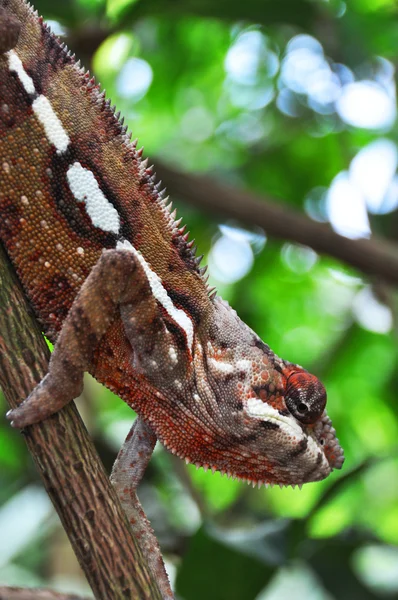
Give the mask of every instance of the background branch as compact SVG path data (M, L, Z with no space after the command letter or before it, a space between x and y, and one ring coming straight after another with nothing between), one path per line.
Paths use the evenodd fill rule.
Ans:
M377 276L390 283L398 284L398 246L386 240L378 238L366 239L349 239L334 232L329 225L314 221L305 215L296 211L293 207L216 181L208 176L185 173L167 166L159 161L155 161L157 175L165 184L170 194L180 197L201 209L227 217L237 219L244 224L261 226L268 235L308 246L322 254L327 254L352 266L369 275Z
M161 598L156 582L151 577L137 542L132 536L129 524L95 449L73 403L44 422L27 428L24 432L27 445L35 462L47 491L58 513L78 559L96 598L101 600L138 599L157 599ZM46 373L49 359L49 351L4 251L0 248L0 385L10 406L14 407L25 398Z

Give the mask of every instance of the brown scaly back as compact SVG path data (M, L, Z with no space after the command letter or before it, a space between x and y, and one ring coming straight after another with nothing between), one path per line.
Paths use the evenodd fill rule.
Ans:
M161 182L157 182L153 167L148 165L148 158L143 159L143 148L137 149L137 140L131 141L132 136L124 122L124 118L116 111L116 107L106 95L89 71L84 69L64 42L60 41L52 32L50 28L26 0L22 4L13 0L1 0L4 8L10 7L23 20L31 20L33 27L38 17L41 25L43 55L37 59L38 64L36 70L45 75L51 71L59 71L69 66L73 68L79 79L79 86L89 94L91 101L101 113L102 118L106 124L108 136L118 142L129 155L137 177L137 184L147 203L157 207L163 218L162 226L172 234L172 243L189 270L201 274L199 266L200 262L196 255L196 248L185 233L185 228L181 226L181 219L175 220L176 214L166 194L165 189L161 189ZM41 92L40 80L35 80L35 72L30 73L38 88Z
M11 183L10 194L25 195L21 180L31 167L37 169L39 175L34 184L41 194L41 211L49 215L47 236L37 241L38 229L21 231L21 221L15 218L15 202L7 192L0 202L0 208L11 223L0 232L6 244L9 239L9 253L46 332L58 331L75 295L104 248L114 248L118 240L127 240L140 251L162 280L167 290L174 293L174 301L190 307L192 297L205 311L210 293L193 246L180 222L175 220L175 214L146 159L129 134L123 120L89 72L82 68L64 44L57 39L36 12L24 0L2 0L3 6L23 24L16 51L24 71L31 80L34 92L28 93L10 70L6 55L0 56L0 65L4 79L4 101L10 108L10 115L19 122L18 139L5 146L3 157L13 156L24 162L10 174L19 172L18 178ZM82 203L77 202L67 185L67 170L76 162L95 175L99 186L120 217L120 230L117 235L91 222ZM38 96L48 100L68 136L66 147L60 153L43 133L43 129L32 112L32 105ZM33 263L40 259L51 263L47 278L35 289L35 270L27 269L25 257ZM40 220L39 209L31 203L29 209L21 211L23 218L31 222ZM59 256L54 253L53 246L72 246L70 253ZM14 124L8 119L3 125L6 137L13 130ZM11 245L18 236L21 243L21 251ZM84 251L84 256L74 254L80 246ZM22 158L20 149L25 147L26 151ZM49 249L45 257L44 246Z

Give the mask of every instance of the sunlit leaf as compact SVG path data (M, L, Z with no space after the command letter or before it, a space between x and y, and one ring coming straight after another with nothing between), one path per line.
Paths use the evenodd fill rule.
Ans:
M139 0L106 0L106 13L110 20L117 20L121 14L125 11L126 8L135 4Z

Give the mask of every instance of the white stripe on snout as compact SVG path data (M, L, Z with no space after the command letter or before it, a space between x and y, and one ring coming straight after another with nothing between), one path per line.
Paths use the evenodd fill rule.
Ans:
M279 425L281 429L286 431L291 436L293 433L301 438L303 437L303 430L297 423L293 417L281 415L275 408L263 401L257 398L250 398L247 400L246 413L255 418L261 419L261 420L273 422Z
M192 322L185 312L181 309L176 308L163 285L160 278L151 268L141 253L134 248L131 243L127 241L117 242L116 248L123 250L130 250L138 260L142 266L146 275L153 294L156 299L163 307L174 321L185 331L187 337L189 349L192 349L193 339L193 326Z
M55 147L58 153L65 152L70 142L69 137L60 120L54 111L48 99L44 95L40 95L32 102L32 107L36 115L43 126L48 139Z
M35 87L32 79L26 72L23 66L22 62L14 50L9 50L8 55L9 67L10 71L16 72L16 73L26 92L31 95L35 94Z
M85 202L86 206L86 210L94 226L106 231L118 234L120 229L120 218L118 212L105 196L101 190L94 175L89 169L85 168L78 162L74 162L69 168L67 172L67 180L71 191L76 200Z

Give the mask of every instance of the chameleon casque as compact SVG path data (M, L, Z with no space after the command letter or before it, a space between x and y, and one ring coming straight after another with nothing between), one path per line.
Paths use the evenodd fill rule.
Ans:
M48 374L25 401L8 415L17 428L40 421L80 394L85 370L132 406L139 416L126 441L124 453L137 452L137 430L144 432L147 444L146 463L156 440L184 460L258 484L294 485L322 479L343 465L343 454L325 409L326 391L318 379L299 366L279 358L209 287L193 248L149 166L104 93L24 0L0 0L0 236L46 336L55 344ZM137 484L141 474L130 474ZM116 474L115 485L121 488Z

